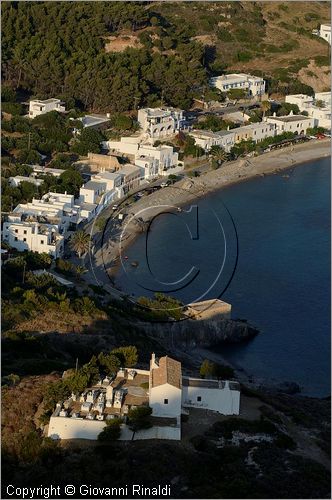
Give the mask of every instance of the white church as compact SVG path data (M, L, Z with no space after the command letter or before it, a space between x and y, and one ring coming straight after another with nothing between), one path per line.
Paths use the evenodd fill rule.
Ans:
M182 375L182 368L180 362L168 356L157 359L152 353L149 370L126 368L121 368L113 379L106 377L94 386L79 394L72 394L68 400L58 403L51 417L47 432L48 436L54 439L85 439L96 440L108 421L117 418L121 419L121 433L120 440L143 439L164 439L181 440L181 415L186 414L190 416L190 408L213 411L223 415L239 415L240 409L240 387L237 382L224 380L193 378ZM153 427L136 432L135 436L126 424L129 410L140 406L148 406L152 409L151 422Z

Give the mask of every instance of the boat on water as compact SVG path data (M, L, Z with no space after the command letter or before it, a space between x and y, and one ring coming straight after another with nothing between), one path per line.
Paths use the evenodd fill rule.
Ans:
M132 261L131 264L132 267L138 267L139 263L138 261Z

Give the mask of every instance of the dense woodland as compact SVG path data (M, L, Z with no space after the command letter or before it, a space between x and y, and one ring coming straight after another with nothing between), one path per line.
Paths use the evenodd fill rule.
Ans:
M296 72L310 62L306 59L292 59L291 52L299 47L299 42L293 36L292 24L280 23L282 29L287 29L291 35L279 46L265 43L268 23L262 12L262 4L252 2L249 8L240 2L225 2L211 3L208 9L204 3L194 2L191 9L185 1L179 8L170 3L140 2L2 2L2 76L4 84L28 94L42 98L56 96L64 99L68 109L75 105L85 109L108 111L114 112L134 109L138 106L160 104L161 99L168 104L186 109L191 105L193 97L202 95L202 88L208 91L208 77L226 70L236 63L245 63L257 57L275 58L279 54L289 54L289 63L265 74L269 81L270 89L288 93L312 90L295 78ZM112 35L121 35L125 40L135 36L139 42L139 48L128 48L120 52L106 51L107 40ZM316 27L320 16L313 12L304 18L295 20L297 36L311 37L311 28ZM288 7L280 3L278 12L270 13L271 19L285 14ZM322 45L320 63L328 59ZM202 42L202 37L214 37L212 42ZM262 76L262 71L252 68L252 72Z
M174 37L177 41L177 55L166 55L151 52L149 44L141 50L128 49L123 53L106 53L103 49L105 42L104 38L122 28L134 30L152 25L156 19L152 11L147 11L145 3L81 2L74 3L60 2L31 3L27 2L9 2L2 5L2 20L3 30L2 41L3 75L5 81L11 83L14 87L26 89L36 96L60 96L66 100L71 99L88 108L118 111L133 108L135 103L134 98L138 98L140 104L154 104L160 97L162 89L165 100L174 105L184 107L188 106L191 91L194 86L202 84L206 78L206 72L202 64L204 50L200 45L189 40L192 34L189 26L173 26ZM164 31L161 26L162 36Z

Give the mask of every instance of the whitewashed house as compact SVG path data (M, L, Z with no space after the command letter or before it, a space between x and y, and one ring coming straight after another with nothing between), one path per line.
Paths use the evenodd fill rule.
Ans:
M329 24L321 24L319 29L317 33L316 32L313 34L316 34L323 39L328 43L331 45L331 25Z
M322 127L328 130L331 130L331 107L324 107L312 106L312 107L308 109L308 115L313 118L314 126L317 127Z
M321 101L324 103L324 107L331 107L331 91L327 91L329 92L319 92L315 93L315 101L317 105L317 101Z
M257 143L268 137L272 137L276 135L276 128L275 124L263 121L263 122L254 123L241 127L234 129L235 137L235 142L237 143L243 140L252 140Z
M141 169L135 165L127 164L123 166L116 172L122 177L122 190L123 194L127 193L131 190L139 187L141 180Z
M135 165L141 169L141 177L144 179L150 179L155 177L158 176L159 172L159 164L157 160L153 157L151 156L147 156L142 154L141 156L136 155L135 161Z
M102 143L103 147L109 150L128 155L132 162L140 168L142 173L142 177L147 179L157 175L165 175L169 169L174 169L178 171L183 169L183 163L178 161L178 153L174 151L174 147L163 144L156 146L149 144L142 143L140 137L122 137L120 141L106 141Z
M80 188L80 195L79 202L94 204L98 205L101 200L103 195L106 191L106 186L107 186L106 182L90 180L86 183Z
M210 84L218 89L223 92L227 92L233 89L245 90L249 96L259 96L265 94L265 82L263 78L242 73L238 73L234 74L227 74L214 77L210 78Z
M127 137L121 137L120 141L103 141L101 146L105 149L127 155L135 155L138 151L141 140L141 138L137 136L131 136Z
M105 427L107 419L122 418L120 440L145 439L162 439L181 440L181 413L188 413L188 409L193 408L213 411L227 415L238 415L240 411L240 387L237 382L200 379L183 376L180 362L167 356L157 359L152 353L149 370L122 368L112 380L102 381L80 395L73 396L63 403L57 403L55 410L51 417L48 429L48 436L54 439L87 439L96 440L99 434ZM139 406L149 406L152 410L151 422L153 426L149 429L138 431L134 434L126 424L126 419L130 410Z
M8 219L3 225L3 239L11 246L20 251L28 250L40 253L46 252L54 257L60 257L64 249L64 236L71 223L77 223L80 211L80 207L75 205L74 196L66 194L49 192L40 199L34 199L30 202L25 204L20 204L8 215Z
M303 115L294 115L292 111L288 115L284 116L276 116L275 112L273 116L265 118L266 122L272 124L276 126L276 136L284 132L291 132L299 134L306 134L308 128L312 128L314 125L314 119Z
M293 104L297 104L301 112L307 112L309 117L313 118L313 126L318 127L322 127L331 130L331 92L325 92L323 93L316 93L315 98L301 94L296 95L292 95L286 96L285 101ZM317 106L317 103L321 105L320 101L322 101L323 106Z
M179 419L181 417L182 395L182 378L181 363L167 356L160 358L158 362L153 353L150 363L149 392L149 404L152 409L153 416L175 418Z
M52 111L65 112L65 107L61 105L63 104L60 99L51 98L44 100L31 100L29 103L29 112L28 117L33 119L35 117Z
M240 395L239 386L237 382L212 380L198 379L187 377L183 377L182 382L182 407L191 408L189 407L213 410L220 413L221 407L223 415L238 415L240 410Z
M144 133L145 133L152 139L164 138L165 137L176 133L183 129L185 121L183 111L175 108L143 108L138 110L138 121Z
M152 167L153 171L157 171L159 175L163 175L167 174L172 173L170 170L181 168L178 158L178 153L174 151L173 147L166 145L162 144L158 146L146 145L140 145L137 153L135 156L135 165L137 159L139 160L142 156L154 158L154 166Z
M27 250L39 253L47 253L55 258L59 257L62 255L64 248L64 236L60 234L56 225L48 224L41 224L36 220L23 220L18 222L12 221L4 222L3 227L3 240L11 246L19 251L23 251Z
M210 151L212 146L218 146L223 148L227 153L234 146L235 138L235 134L234 130L222 130L217 132L213 132L209 130L193 130L188 134L195 139L195 144L203 148L206 152Z
M287 95L285 98L285 102L291 104L297 105L300 111L307 111L314 103L314 97L303 94L296 94L294 95Z
M59 169L53 168L37 165L27 165L33 168L33 172L31 175L37 176L35 177L46 175L50 175L54 177L61 177L59 176L65 172L65 170L63 169Z

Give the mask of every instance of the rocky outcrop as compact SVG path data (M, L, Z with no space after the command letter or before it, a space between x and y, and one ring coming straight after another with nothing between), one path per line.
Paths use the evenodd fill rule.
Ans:
M188 348L192 348L198 346L208 348L223 343L236 343L249 340L257 334L258 330L245 321L238 321L226 319L217 320L189 320L160 323L143 323L139 326L151 337L171 347Z

